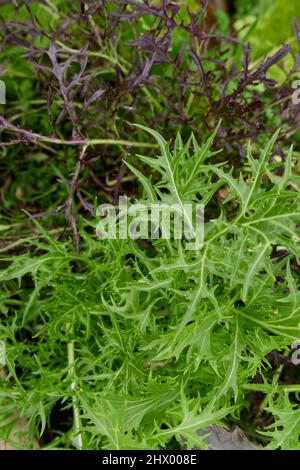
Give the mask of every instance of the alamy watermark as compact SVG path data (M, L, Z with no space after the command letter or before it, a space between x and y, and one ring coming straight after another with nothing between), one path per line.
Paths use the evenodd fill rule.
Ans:
M6 347L4 341L0 340L0 366L6 364Z
M300 340L296 341L292 344L292 351L293 349L292 358L292 364L295 365L300 365Z
M156 240L160 239L169 240L182 240L185 244L185 249L190 250L197 250L201 248L204 240L204 207L202 204L190 203L180 203L169 204L157 202L158 203L141 203L129 204L128 199L124 196L120 196L118 205L105 204L100 205L97 209L97 215L100 219L97 224L96 231L97 236L102 239L145 239Z
M2 80L0 80L0 105L2 104L6 104L6 86L4 81Z

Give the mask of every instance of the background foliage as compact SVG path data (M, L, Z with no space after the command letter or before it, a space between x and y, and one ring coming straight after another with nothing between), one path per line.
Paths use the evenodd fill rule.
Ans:
M1 106L1 192L0 249L1 255L0 336L7 346L7 362L0 377L0 435L20 448L42 447L55 448L117 449L207 447L204 430L213 425L242 428L253 442L271 449L299 449L299 367L292 365L290 345L299 338L299 154L298 107L291 104L292 82L297 77L299 65L299 6L291 1L228 2L227 10L214 9L214 2L126 1L24 1L1 1L1 46L0 69L7 88L7 104ZM131 201L194 202L205 204L205 243L200 251L186 251L184 242L116 240L102 241L95 237L95 207L102 202L115 202L124 192Z

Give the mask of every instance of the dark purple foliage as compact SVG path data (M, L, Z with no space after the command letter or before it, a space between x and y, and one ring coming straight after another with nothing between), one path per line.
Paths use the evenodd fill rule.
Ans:
M249 138L258 143L265 132L271 134L280 124L283 128L277 151L297 128L297 117L290 107L290 85L288 76L285 86L267 78L268 70L293 51L285 44L275 53L252 66L250 46L233 37L227 37L219 33L216 24L212 29L207 26L207 1L199 2L199 12L195 15L186 6L186 18L184 22L178 19L182 9L179 2L162 0L160 7L154 7L151 1L119 0L90 0L65 3L65 10L57 21L50 21L45 28L45 20L34 15L34 2L22 0L18 2L3 1L2 5L14 3L15 17L9 21L1 19L1 50L5 57L2 67L13 66L17 50L20 62L31 66L28 78L37 97L44 100L44 114L48 121L26 117L20 122L14 118L14 110L8 106L0 118L2 133L1 146L24 144L70 145L79 149L70 185L70 193L65 205L66 216L75 233L75 243L78 248L78 238L72 204L75 199L87 213L92 213L92 205L86 201L78 182L82 170L89 176L89 182L105 191L109 199L114 200L122 189L122 179L126 172L120 161L126 156L126 150L114 146L105 149L105 160L100 159L98 147L89 147L85 152L85 145L91 139L119 139L138 141L142 136L130 123L139 122L155 129L169 139L179 129L185 138L192 130L199 140L207 136L221 119L222 123L215 142L216 147L225 149L225 158L235 165L239 165ZM114 188L109 188L95 168L100 161L104 172L110 172L116 183ZM294 28L300 51L299 27L295 21ZM294 72L299 69L300 59L294 54ZM263 91L257 91L257 85L263 85ZM272 108L274 119L267 114ZM24 8L28 19L24 22ZM18 146L21 153L24 146ZM234 61L227 58L238 57ZM222 153L217 158L224 158Z

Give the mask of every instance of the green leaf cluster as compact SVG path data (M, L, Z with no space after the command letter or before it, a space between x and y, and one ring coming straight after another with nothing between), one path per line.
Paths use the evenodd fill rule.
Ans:
M184 240L98 240L95 235L96 221L80 220L81 254L75 253L70 239L57 241L36 222L39 237L25 240L32 248L14 259L2 257L6 265L0 275L3 291L1 295L1 338L7 345L7 363L0 381L0 433L7 439L12 438L12 409L27 420L30 445L38 438L47 448L78 446L80 441L85 449L145 449L206 447L204 439L196 432L213 424L230 428L248 405L248 394L256 375L260 374L263 383L255 387L266 395L266 411L272 415L274 424L263 431L270 441L269 448L299 448L299 402L296 395L279 387L274 394L272 367L265 356L273 350L285 351L300 337L299 250L299 231L300 209L299 177L295 174L292 147L283 163L277 163L271 158L278 131L269 141L257 158L253 158L249 144L244 174L237 174L224 163L216 163L212 146L214 134L200 146L192 136L185 144L179 134L171 145L153 129L141 128L155 137L160 149L155 157L139 156L139 167L126 163L140 182L143 194L137 201L143 203L200 203L205 205L204 243L199 250L187 250ZM65 433L54 431L53 421L57 408L65 417ZM223 203L216 207L214 202L220 191L227 192Z

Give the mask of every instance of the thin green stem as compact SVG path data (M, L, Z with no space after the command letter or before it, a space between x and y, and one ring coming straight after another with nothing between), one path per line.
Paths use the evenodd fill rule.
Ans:
M71 386L72 398L73 410L74 428L76 436L76 446L79 450L83 450L83 440L81 430L81 421L80 412L77 399L75 395L75 391L77 386L76 378L75 361L75 356L74 341L70 341L67 346L68 356L69 377L71 380ZM67 326L67 330L69 329Z

